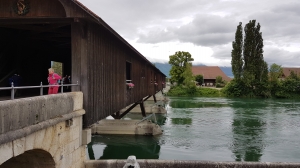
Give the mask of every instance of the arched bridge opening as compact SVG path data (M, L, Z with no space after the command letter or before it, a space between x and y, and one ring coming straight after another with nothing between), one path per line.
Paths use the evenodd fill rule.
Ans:
M55 163L53 158L50 153L46 152L47 151L41 150L36 149L34 150L26 151L26 152L16 157L14 157L10 159L1 165L0 164L0 168L30 168L28 167L37 168L55 168Z

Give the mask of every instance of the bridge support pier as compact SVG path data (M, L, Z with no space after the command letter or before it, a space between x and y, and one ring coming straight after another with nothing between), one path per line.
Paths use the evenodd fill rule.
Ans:
M91 129L92 129L92 134L116 134L123 135L127 134L128 135L157 135L162 134L162 131L159 125L155 124L150 121L144 120L146 121L136 120L110 120L104 119L93 125Z
M44 168L80 168L85 167L83 163L86 159L86 150L85 145L91 141L91 130L89 129L83 130L83 121L82 117L85 113L83 106L83 96L82 92L72 92L68 93L33 97L14 100L0 101L0 120L1 124L0 131L0 168L25 168L29 167Z
M29 167L50 168L54 168L59 167L63 168L68 167L80 168L84 167L83 162L86 158L85 144L82 143L89 143L88 135L81 134L87 131L85 130L82 131L82 116L73 118L73 126L67 127L65 121L59 123L55 125L39 131L33 133L25 137L0 145L0 168L5 168L9 167L14 168L16 167L21 168Z

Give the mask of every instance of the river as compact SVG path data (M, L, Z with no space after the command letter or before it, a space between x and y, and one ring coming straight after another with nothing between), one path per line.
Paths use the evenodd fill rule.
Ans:
M130 155L134 155L139 159L186 160L232 161L250 161L273 162L299 162L300 156L300 102L296 100L264 99L239 99L217 98L187 97L170 97L170 101L166 106L168 113L164 115L156 115L158 123L163 130L163 134L159 136L99 135L92 137L92 143L89 144L87 151L90 159L125 159ZM140 119L142 115L136 115L128 114L125 119Z

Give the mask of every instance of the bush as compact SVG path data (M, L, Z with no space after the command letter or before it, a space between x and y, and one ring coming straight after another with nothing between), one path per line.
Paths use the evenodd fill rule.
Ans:
M221 83L216 83L216 88L222 88L226 85L225 84Z
M197 96L208 97L220 97L221 95L220 96L220 91L216 89L211 88L207 88L202 87L198 88L196 94Z
M175 86L171 88L167 94L169 96L193 96L210 97L218 97L223 96L223 95L219 90L211 88L198 87L194 86L186 87L181 85L179 86Z

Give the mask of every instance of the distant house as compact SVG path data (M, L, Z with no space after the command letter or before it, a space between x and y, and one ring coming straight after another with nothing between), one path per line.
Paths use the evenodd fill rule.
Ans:
M300 75L300 68L296 68L292 67L293 68L289 67L282 67L283 73L281 79L284 79L289 76L292 71L295 73L295 74Z
M217 76L221 76L223 80L227 81L231 81L232 79L227 76L218 66L194 66L193 65L192 70L193 75L203 75L204 81L205 86L215 86Z

